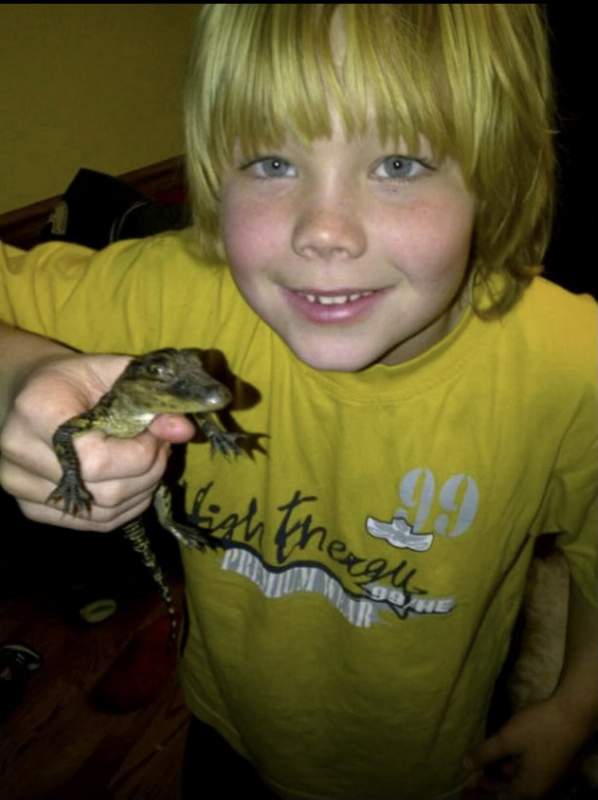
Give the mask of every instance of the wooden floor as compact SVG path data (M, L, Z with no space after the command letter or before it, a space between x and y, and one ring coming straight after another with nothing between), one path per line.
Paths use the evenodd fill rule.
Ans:
M43 564L53 561L43 549L39 561L34 557L35 541L30 549L25 545L15 554L4 555L0 601L0 642L15 641L26 643L43 655L43 666L29 678L23 703L0 726L0 797L7 800L177 800L178 780L188 717L174 675L158 699L148 708L124 714L113 714L96 710L90 698L90 691L137 631L165 612L151 583L141 583L120 605L116 614L98 625L86 626L71 619L63 603L65 576L73 566L62 559L56 582L39 580ZM182 596L181 574L169 575L179 604ZM10 530L22 542L31 542L17 525ZM36 568L24 569L24 556L31 563L32 556ZM9 533L4 516L2 538Z

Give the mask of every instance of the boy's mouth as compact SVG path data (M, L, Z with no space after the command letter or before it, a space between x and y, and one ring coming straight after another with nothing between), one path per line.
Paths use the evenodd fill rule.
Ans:
M315 293L304 291L299 291L296 293L306 298L309 303L317 303L321 305L341 305L351 303L373 294L374 290L366 290L364 291L358 291L338 293Z
M284 293L287 297L290 304L301 316L314 323L347 323L356 321L371 311L381 296L385 294L385 289L366 289L348 288L321 291L310 288L303 289L285 289Z

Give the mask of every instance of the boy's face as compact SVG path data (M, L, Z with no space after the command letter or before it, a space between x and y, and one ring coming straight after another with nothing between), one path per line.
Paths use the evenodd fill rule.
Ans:
M377 362L397 364L419 355L444 337L456 323L463 309L461 297L468 262L474 217L474 198L466 189L459 169L453 162L435 163L425 141L417 153L381 146L375 134L347 141L336 119L333 136L306 147L292 140L274 152L259 152L247 162L238 158L225 176L222 189L222 236L234 279L249 304L278 333L301 360L318 370L355 371Z

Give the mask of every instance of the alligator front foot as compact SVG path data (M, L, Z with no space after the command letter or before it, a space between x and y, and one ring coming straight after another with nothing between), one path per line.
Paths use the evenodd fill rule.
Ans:
M227 458L231 455L235 457L241 454L242 450L237 441L243 438L244 434L235 432L223 431L216 429L209 437L212 455L219 454Z
M93 501L92 495L90 494L74 472L67 471L63 475L55 489L51 492L46 501L47 504L61 507L64 513L76 516L81 512L90 513Z
M222 455L227 458L232 455L236 457L243 452L237 441L244 438L245 434L241 432L232 432L224 430L210 420L200 415L196 415L197 422L202 432L206 437L210 443L212 456L216 454Z

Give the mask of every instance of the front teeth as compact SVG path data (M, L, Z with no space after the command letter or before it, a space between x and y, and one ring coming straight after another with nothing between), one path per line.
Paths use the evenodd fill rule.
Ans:
M371 295L374 291L365 291L365 292L340 295L318 295L307 293L300 293L311 303L316 303L324 305L335 305L345 304L349 302L353 302L361 298Z

